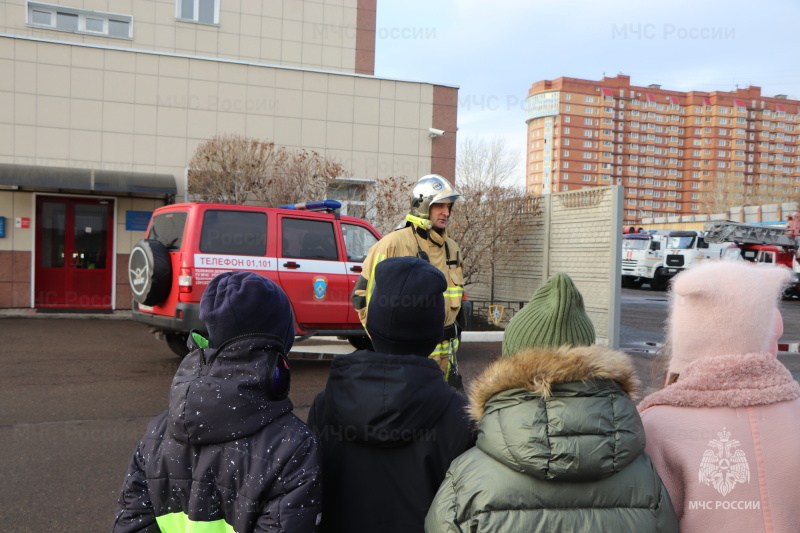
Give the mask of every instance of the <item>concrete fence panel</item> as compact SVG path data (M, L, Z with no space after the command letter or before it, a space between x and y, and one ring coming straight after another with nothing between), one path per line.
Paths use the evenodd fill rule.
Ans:
M513 257L504 265L495 270L493 301L507 308L506 319L512 318L514 312L526 303L536 289L557 272L567 272L582 292L587 312L594 324L599 343L619 346L619 313L622 216L622 187L612 186L538 196L529 199L531 207L520 214L517 227L511 229L518 232L519 244ZM489 279L483 279L467 289L470 299L487 301L492 293Z

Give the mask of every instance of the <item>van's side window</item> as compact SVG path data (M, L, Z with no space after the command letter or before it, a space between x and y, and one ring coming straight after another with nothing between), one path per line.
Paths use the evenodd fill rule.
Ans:
M205 253L262 256L266 255L267 214L259 212L222 210L207 210L204 215L200 243L200 252Z
M147 238L157 240L163 244L168 251L180 250L182 242L187 216L187 212L166 212L168 213L158 214L153 218Z
M369 230L361 226L350 224L342 224L342 231L345 243L347 257L347 261L356 262L363 262L371 246L377 242L377 237Z
M333 224L325 221L310 220L284 217L282 224L282 257L291 258L329 260L338 260L338 255Z

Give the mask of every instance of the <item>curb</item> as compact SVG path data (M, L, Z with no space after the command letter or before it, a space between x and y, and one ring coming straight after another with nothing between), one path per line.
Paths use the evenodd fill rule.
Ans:
M504 331L487 331L483 332L477 331L462 331L461 336L461 342L502 342L504 333Z
M59 313L55 312L49 313L40 313L34 308L12 308L10 309L0 309L0 319L7 318L46 319L74 319L83 320L88 319L111 320L130 320L132 315L130 310L114 310L110 313L93 313L89 312L83 313L79 312Z

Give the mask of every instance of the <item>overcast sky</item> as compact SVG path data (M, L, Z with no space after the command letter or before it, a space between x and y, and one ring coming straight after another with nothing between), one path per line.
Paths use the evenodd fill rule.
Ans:
M671 0L667 2L623 0L377 0L376 76L459 86L458 137L502 137L524 162L525 130L523 103L532 83L561 76L597 80L620 73L629 74L633 85L661 84L663 89L714 91L727 91L750 85L760 86L764 95L788 94L792 98L800 98L800 0ZM519 185L523 182L523 164L519 164Z

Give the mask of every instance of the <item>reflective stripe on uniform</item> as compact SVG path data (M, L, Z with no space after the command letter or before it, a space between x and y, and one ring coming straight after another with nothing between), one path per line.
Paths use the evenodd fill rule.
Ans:
M438 362L443 373L445 381L450 373L451 368L455 360L455 354L458 349L460 342L458 338L455 338L443 341L437 345L429 357ZM445 367L442 363L447 360L447 364Z
M445 297L459 298L459 299L463 297L464 289L458 286L453 287L448 287L446 291L443 293Z
M195 521L190 519L186 513L180 512L174 512L156 517L156 521L160 530L165 533L234 533L233 527L222 519L211 521Z
M377 264L386 259L386 254L378 254L373 262L367 287L366 296L366 306L368 307L374 285L375 271Z

